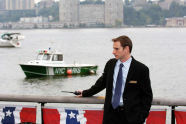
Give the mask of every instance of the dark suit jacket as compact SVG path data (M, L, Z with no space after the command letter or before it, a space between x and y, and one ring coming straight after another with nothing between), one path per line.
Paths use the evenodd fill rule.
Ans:
M141 63L137 61L132 57L132 61L129 69L124 91L123 96L123 101L125 109L125 113L127 120L131 123L143 123L148 115L150 109L153 96L151 87L149 75L149 71L148 67ZM113 78L114 71L115 65L117 61L116 59L112 59L107 62L102 75L91 88L83 91L83 97L86 97L91 96L101 91L105 88L106 88L106 94L104 107L104 111L103 124L109 124L109 118L114 116L113 112L112 103L111 105L112 98Z

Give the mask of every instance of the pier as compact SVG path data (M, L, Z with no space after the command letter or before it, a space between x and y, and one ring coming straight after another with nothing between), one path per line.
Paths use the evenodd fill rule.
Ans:
M46 103L58 103L81 104L104 104L104 97L102 96L85 97L69 96L48 96L24 95L6 95L0 94L0 101L7 102L29 102L36 103L40 104L41 108L45 106ZM159 98L154 98L152 104L154 106L166 106L171 107L171 124L175 124L175 118L174 113L175 107L182 106L186 106L186 99L176 99L178 100L173 99ZM41 110L41 114L42 116L42 112Z

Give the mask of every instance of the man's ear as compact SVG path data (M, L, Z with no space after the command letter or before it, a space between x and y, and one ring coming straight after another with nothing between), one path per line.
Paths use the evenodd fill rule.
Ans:
M122 49L127 49L129 52L129 46L126 46Z

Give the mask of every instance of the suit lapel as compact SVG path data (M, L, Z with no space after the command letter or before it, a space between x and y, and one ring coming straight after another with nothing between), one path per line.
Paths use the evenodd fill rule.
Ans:
M112 64L111 68L112 76L114 74L115 64L116 66L117 59L114 59L113 63ZM113 76L112 77L113 79Z
M112 83L111 83L113 87L113 80L114 71L117 60L118 59L114 59L114 60L111 66L111 71L110 71L112 76L110 76L110 80Z
M128 83L131 78L133 74L135 69L134 70L135 66L135 62L136 60L132 57L131 65L130 66L127 77L126 81L126 85Z
M112 62L112 63L110 67L110 72L109 76L110 74L109 79L109 88L108 86L110 93L109 97L110 95L112 99L112 95L113 83L113 79L114 71L117 60L118 59L114 59Z
M128 83L133 75L134 73L135 68L135 64L136 60L132 57L131 65L130 65L127 77L125 84L125 86L123 94L124 95L127 89Z

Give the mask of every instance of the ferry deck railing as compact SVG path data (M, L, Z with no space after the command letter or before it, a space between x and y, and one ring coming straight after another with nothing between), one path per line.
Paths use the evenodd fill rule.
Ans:
M41 109L47 103L61 103L78 104L104 104L104 97L99 96L87 97L68 96L51 96L27 95L8 95L0 94L0 101L7 102L30 102L39 103L41 105ZM154 98L152 104L152 105L159 106L167 106L171 107L171 124L175 124L175 117L174 113L175 107L180 106L186 106L186 99L176 99L178 100L173 99L159 98ZM41 114L42 116L42 112L41 110Z

